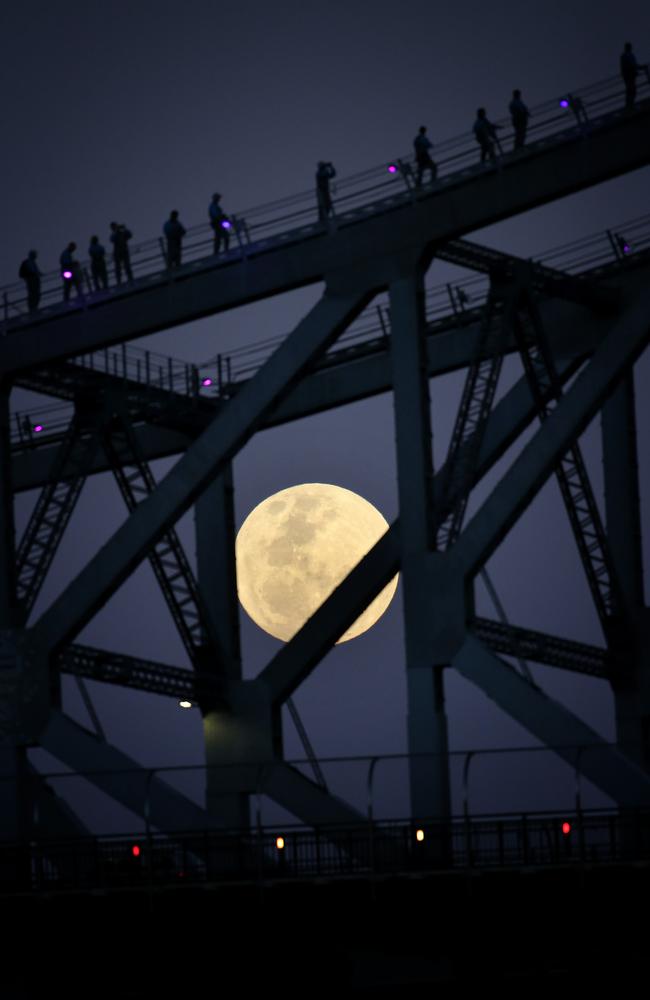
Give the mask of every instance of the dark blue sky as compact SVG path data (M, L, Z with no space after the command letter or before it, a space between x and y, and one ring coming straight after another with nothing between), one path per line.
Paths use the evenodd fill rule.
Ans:
M157 235L171 208L177 208L186 225L205 221L209 196L218 189L232 212L312 187L315 161L330 158L343 176L408 151L418 125L425 123L434 142L470 129L479 103L500 118L516 85L530 105L616 73L624 40L634 41L640 59L650 59L650 13L638 0L539 4L463 2L442 6L428 2L280 3L141 2L60 6L37 1L3 10L0 18L4 136L0 282L13 281L26 250L36 247L43 269L53 268L64 245L73 238L84 252L92 232L106 240L111 219L127 222L137 241ZM397 514L391 399L381 397L256 436L235 462L238 523L266 495L299 481L330 481L357 491L379 506L389 521ZM400 752L406 747L403 648L399 600L369 635L332 651L296 697L319 755ZM550 483L492 561L495 579L513 622L598 642L598 627L555 484ZM528 256L646 212L648 174L646 169L473 236ZM201 762L200 718L161 698L90 685L109 738L147 765ZM186 661L148 567L142 566L81 636L82 641L179 664ZM288 331L321 292L311 288L143 340L141 345L198 362L227 349ZM42 609L116 527L125 513L116 489L107 475L88 483L39 605ZM528 735L450 671L448 685L451 742L454 748L529 743ZM538 667L536 678L608 737L613 737L613 714L605 685ZM456 375L431 384L436 465L444 454L462 382ZM246 675L252 677L277 646L242 615ZM598 434L590 432L585 445L596 485L600 482ZM641 401L642 488L647 497L645 401ZM191 555L194 548L189 515L179 526ZM478 786L492 789L497 770L488 764ZM84 718L74 691L66 684L69 710ZM434 263L428 281L446 281L447 267ZM19 529L30 511L27 498L18 500ZM505 367L504 384L520 372L514 360ZM287 752L300 752L288 723ZM637 367L643 385L649 373L645 356ZM481 595L478 610L491 613ZM170 463L155 464L160 476Z

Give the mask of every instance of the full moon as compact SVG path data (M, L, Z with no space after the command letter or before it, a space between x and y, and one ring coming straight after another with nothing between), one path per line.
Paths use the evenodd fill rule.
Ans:
M288 488L270 496L253 509L242 525L236 539L236 562L238 595L243 607L256 624L279 640L289 641L385 532L390 527L379 511L362 497L344 488L328 484L310 483ZM370 628L386 610L395 592L398 578L397 574L338 640L339 643L355 638Z

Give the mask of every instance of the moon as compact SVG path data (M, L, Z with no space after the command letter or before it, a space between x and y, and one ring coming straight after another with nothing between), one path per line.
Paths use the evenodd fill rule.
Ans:
M236 563L238 595L242 606L255 623L272 636L288 642L386 531L389 525L380 512L361 496L344 488L330 484L308 483L287 488L267 498L252 510L243 523L236 538ZM397 574L336 642L341 643L357 637L370 628L383 614L394 596L398 579Z

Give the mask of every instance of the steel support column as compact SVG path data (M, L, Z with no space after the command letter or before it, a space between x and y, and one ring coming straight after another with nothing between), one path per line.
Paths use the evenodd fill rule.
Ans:
M217 638L223 659L223 664L206 662L200 664L200 671L212 675L218 672L217 685L222 686L224 681L241 680L241 662L235 564L235 548L234 495L232 467L229 462L222 472L197 499L194 509L198 584L204 610L210 621L211 631ZM227 721L228 708L210 703L202 707L206 766L206 809L210 822L232 828L246 828L250 820L248 796L244 791L226 791L222 773L218 768L223 762L223 734L228 730Z
M447 660L435 648L432 613L422 595L430 593L432 557L435 540L431 419L426 355L423 281L418 267L412 273L390 283L391 342L400 519L400 533L408 699L408 744L410 754L415 755L410 767L412 815L446 818L450 812L447 723L444 697L443 670Z
M647 626L648 613L644 605L644 591L634 386L633 372L629 372L603 407L601 424L602 434L607 535L611 554L617 573L623 608L623 620L609 637L612 647L611 652L619 662L614 691L618 742L622 749L646 769L650 769L650 637Z

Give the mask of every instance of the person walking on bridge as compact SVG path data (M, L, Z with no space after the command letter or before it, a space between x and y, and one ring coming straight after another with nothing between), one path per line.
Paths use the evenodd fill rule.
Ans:
M19 277L25 281L27 293L28 308L30 312L37 311L40 302L41 292L41 272L36 262L37 254L37 250L30 250L26 259L22 261L19 271Z
M433 182L437 176L437 165L432 159L429 151L433 148L433 144L426 135L426 126L420 126L418 133L413 142L417 170L416 179L416 186L421 187L423 176L425 171L430 171L430 182Z
M319 221L326 221L329 215L333 215L333 205L330 192L330 180L336 176L336 171L331 162L323 161L319 161L316 174L316 183L318 210Z
M496 165L495 145L500 146L497 135L497 131L501 126L492 123L487 117L486 109L481 107L477 111L477 117L473 127L474 134L481 150L481 156L480 161L482 165L488 158Z
M620 57L620 71L625 85L626 95L626 102L625 106L627 110L633 110L636 99L637 89L636 78L641 68L638 63L631 43L627 41L624 45L624 49Z
M75 288L77 299L82 298L82 274L80 262L74 258L74 252L77 248L75 242L70 242L60 255L61 274L63 281L63 296L64 302L68 302L70 298L71 288Z
M113 245L113 257L117 284L121 284L123 268L126 275L127 281L132 282L133 278L130 261L130 254L128 242L132 237L131 231L123 224L113 222L110 224L111 234L110 239Z
M178 219L179 214L177 210L172 210L169 219L164 223L163 230L167 244L167 263L169 268L181 266L182 240L187 231Z
M230 231L232 224L220 204L221 194L215 193L209 206L208 210L210 221L214 234L213 252L216 256L220 251L221 246L223 243L224 253L228 251L230 235Z
M95 235L91 237L88 251L91 263L91 272L95 291L106 290L108 285L108 277L105 257L106 253L104 246L100 244L98 236Z
M521 98L521 91L515 88L509 107L515 138L514 141L514 150L520 149L524 147L530 112L528 108Z

